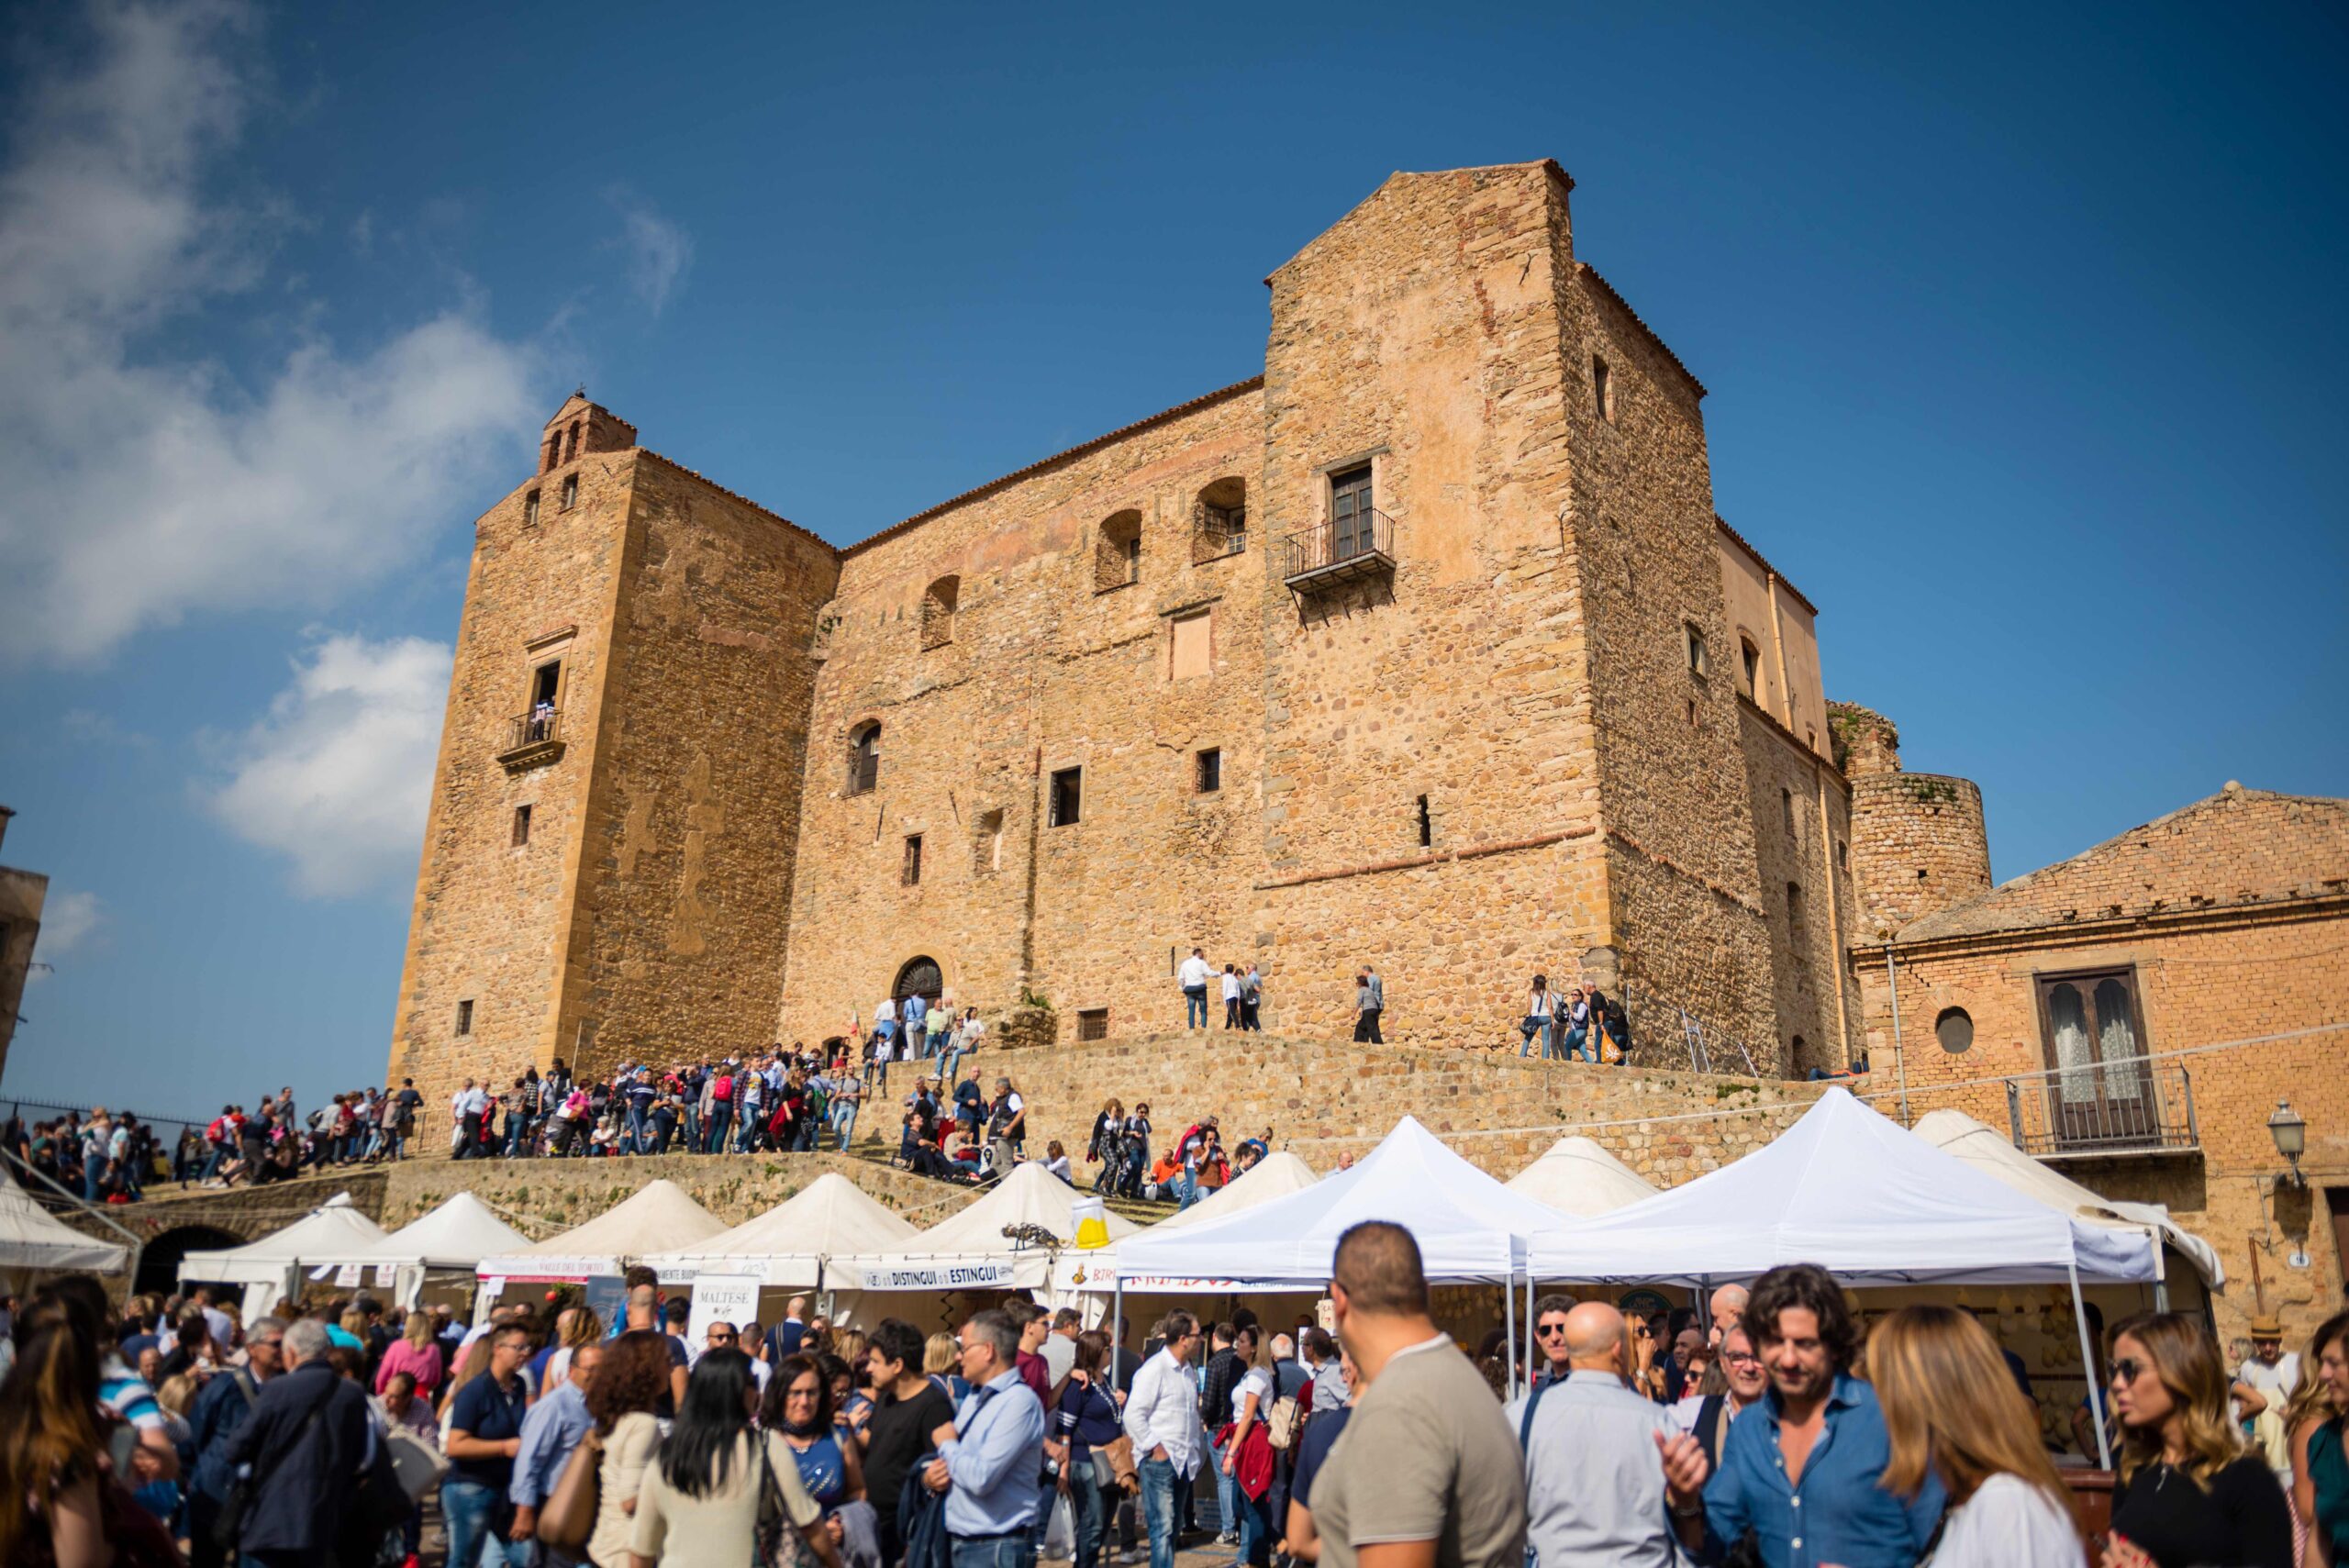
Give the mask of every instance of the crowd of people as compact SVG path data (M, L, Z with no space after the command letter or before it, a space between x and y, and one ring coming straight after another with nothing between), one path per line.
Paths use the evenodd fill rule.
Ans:
M1579 983L1553 992L1545 974L1536 973L1531 978L1520 1027L1520 1058L1531 1055L1538 1040L1542 1061L1582 1060L1592 1063L1623 1064L1631 1047L1629 1018L1620 1000L1607 996L1598 985Z
M126 1204L139 1201L151 1184L254 1185L282 1180L317 1169L399 1159L414 1129L420 1095L409 1080L393 1093L374 1088L339 1094L301 1119L291 1087L262 1096L257 1113L230 1103L206 1126L185 1125L175 1140L160 1140L153 1127L128 1112L111 1113L102 1106L29 1124L15 1111L0 1128L0 1146L18 1167L35 1173L35 1188L45 1193L53 1184L91 1203Z
M1129 1324L1107 1332L1015 1296L937 1334L888 1317L865 1330L827 1322L796 1296L776 1324L708 1322L688 1344L689 1306L644 1268L629 1271L618 1324L573 1297L501 1307L469 1329L444 1307L402 1313L362 1295L280 1309L250 1324L204 1291L114 1307L95 1278L58 1276L10 1312L0 1362L0 1562L78 1568L181 1562L253 1568L420 1568L428 1498L437 1499L446 1568L1031 1568L1039 1556L1172 1568L1178 1546L1219 1544L1237 1568L1558 1568L1725 1563L1901 1568L2339 1568L2349 1560L2349 1311L2330 1317L2297 1358L2259 1343L2260 1373L2230 1376L2206 1324L2174 1313L2135 1316L2099 1339L2116 1466L2109 1533L2088 1545L2013 1365L1969 1310L1900 1307L1864 1332L1831 1277L1799 1264L1713 1294L1709 1312L1644 1316L1561 1293L1537 1301L1525 1357L1499 1333L1472 1354L1437 1329L1416 1242L1403 1228L1374 1221L1353 1227L1337 1245L1325 1328L1165 1313L1137 1353ZM2284 1471L2249 1440L2231 1396L2267 1389L2286 1433Z

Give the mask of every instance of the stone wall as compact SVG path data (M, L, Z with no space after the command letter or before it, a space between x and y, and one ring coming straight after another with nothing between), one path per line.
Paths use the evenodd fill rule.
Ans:
M1847 856L1853 829L1850 787L1829 764L1752 701L1740 697L1739 709L1762 895L1768 906L1776 1009L1780 1028L1779 1058L1794 1076L1817 1067L1837 1072L1847 1064L1846 1038L1856 1038L1859 994L1843 952L1857 915ZM1652 1031L1664 1020L1642 1020Z
M780 1037L816 1041L866 1023L909 961L931 958L956 1002L996 1015L1030 991L1049 1000L1066 1032L1080 1010L1104 1010L1108 1028L1132 1029L1169 984L1174 954L1203 945L1219 965L1254 957L1246 890L1257 860L1255 820L1261 804L1261 641L1255 625L1266 551L1253 520L1241 550L1210 556L1196 547L1200 494L1221 483L1255 506L1263 450L1262 406L1255 387L1246 384L981 492L848 552L829 621L807 770L803 871L790 908L795 947L782 989ZM1105 524L1140 518L1139 570L1099 573ZM879 725L878 784L852 792L849 756L857 734ZM923 621L933 584L956 582L951 630ZM1076 820L1053 818L1052 776L1078 771ZM1174 666L1177 623L1206 644L1197 673ZM1219 751L1219 787L1199 792L1198 752ZM921 838L919 881L907 881L911 835Z
M1520 1061L1512 1028L1508 1053L1208 1031L1175 1032L1044 1051L984 1052L978 1065L984 1083L1009 1076L1030 1108L1031 1153L1057 1138L1081 1164L1093 1120L1107 1097L1149 1106L1159 1142L1169 1145L1191 1122L1217 1115L1228 1146L1269 1130L1274 1148L1293 1150L1321 1173L1334 1169L1340 1154L1366 1152L1405 1115L1415 1116L1481 1169L1511 1177L1566 1132L1586 1132L1659 1186L1671 1186L1753 1151L1809 1107L1820 1085L1667 1071Z

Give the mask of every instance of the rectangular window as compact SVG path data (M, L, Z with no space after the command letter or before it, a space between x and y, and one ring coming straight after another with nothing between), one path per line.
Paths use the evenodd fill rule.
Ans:
M560 691L561 661L552 661L534 668L532 675L531 705L534 709L540 707L553 708Z
M518 848L527 846L529 840L532 808L531 805L520 805L514 808L511 837L512 846Z
M2168 1131L2153 1080L2132 967L2036 977L2044 1057L2052 1076L2045 1107L2046 1130L2058 1149L2076 1149L2159 1142Z
M1078 1027L1077 1037L1080 1041L1105 1040L1108 1033L1108 1012L1107 1008L1080 1009L1077 1015Z
M1051 775L1049 825L1056 827L1075 825L1081 820L1082 767L1073 767L1057 771Z
M1001 809L985 812L977 820L974 845L974 870L982 875L1000 871L1005 817Z
M458 1003L456 1018L455 1033L461 1037L469 1036L472 1031L474 1003L470 999L463 999Z
M1175 618L1170 624L1170 678L1176 681L1210 675L1212 672L1212 611L1202 611Z
M524 526L534 526L539 520L540 508L541 492L534 488L526 495Z
M567 511L576 506L578 492L578 476L574 473L564 477L562 492L561 509Z
M1220 788L1220 749L1205 749L1197 753L1195 783L1196 793L1203 794L1219 792Z
M1705 639L1701 632L1694 623L1685 623L1688 668L1692 674L1703 678L1708 673L1708 659Z
M1598 410L1602 418L1611 422L1615 417L1615 402L1613 397L1610 369L1603 358L1594 356L1592 362L1592 378Z
M904 840L901 884L907 886L918 885L921 879L922 853L922 836L907 835Z
M1790 835L1798 831L1793 795L1790 790L1782 788L1781 792L1783 822L1786 829Z

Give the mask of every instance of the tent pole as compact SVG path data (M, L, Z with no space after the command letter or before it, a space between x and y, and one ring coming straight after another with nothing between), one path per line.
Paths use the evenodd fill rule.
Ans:
M1110 1385L1113 1396L1119 1389L1119 1359L1117 1352L1122 1346L1124 1322L1122 1315L1122 1274L1114 1281L1113 1296L1113 1313L1111 1326Z
M2109 1472L2112 1466L2106 1425L2102 1392L2096 1382L2096 1366L2086 1325L2085 1307L2075 1259L2066 1259L2076 1331L2083 1360L2084 1377L2087 1385L2092 1418L2096 1427L2099 1465Z
M1518 1393L1517 1342L1515 1337L1516 1279L1512 1276L1505 1278L1503 1284L1505 1342L1508 1349L1510 1370L1507 1382L1508 1398L1513 1400Z
M1535 1329L1535 1281L1529 1268L1525 1284L1527 1351L1520 1359L1526 1371L1526 1386L1530 1394L1535 1371L1535 1357L1541 1354Z

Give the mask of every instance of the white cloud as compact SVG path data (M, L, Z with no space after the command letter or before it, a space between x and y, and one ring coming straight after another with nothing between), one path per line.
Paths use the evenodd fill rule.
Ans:
M137 6L92 0L88 62L40 71L6 131L11 160L0 172L0 655L53 661L99 660L139 631L195 614L264 606L322 606L414 559L523 445L535 424L532 350L495 336L469 309L452 308L355 352L313 332L250 385L182 348L159 346L154 331L253 288L281 215L242 210L212 197L206 175L238 134L249 99L255 11L235 0Z
M376 641L356 635L333 635L317 642L295 666L294 680L234 750L232 777L204 800L211 813L241 839L290 859L296 890L316 896L344 896L383 884L401 885L415 876L453 657L450 646L413 637Z
M692 259L693 241L682 228L626 190L615 190L609 197L621 217L622 230L618 242L626 254L626 269L630 284L653 315L658 316Z
M38 963L51 963L70 954L100 931L108 916L97 894L80 890L50 894L45 901L40 928L36 938L34 958ZM36 967L32 975L39 977L45 972Z

